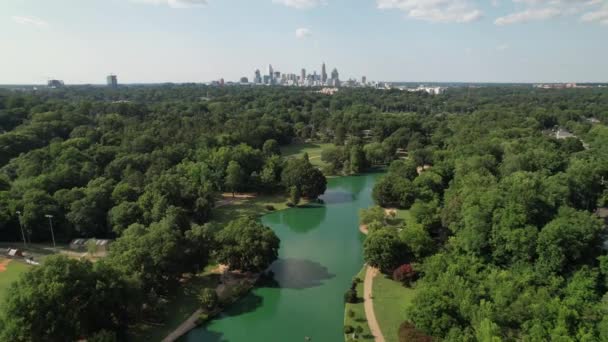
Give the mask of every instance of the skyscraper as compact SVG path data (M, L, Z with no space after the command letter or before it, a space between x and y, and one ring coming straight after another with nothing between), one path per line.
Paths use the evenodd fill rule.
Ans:
M270 82L268 83L273 84L274 84L274 74L272 65L269 64L268 69L268 74Z
M305 84L306 78L306 69L304 68L301 69L300 82L301 84Z
M112 88L116 88L118 87L117 76L112 74L113 75L108 75L106 79L107 85L107 86Z
M324 85L327 82L328 76L326 69L326 66L324 62L323 62L322 66L321 77L321 81Z
M337 68L334 68L332 71L331 76L331 80L332 86L338 87L340 86L339 75Z
M256 69L254 74L254 78L253 82L256 84L260 84L262 83L262 79L260 70L258 69Z
M366 76L363 76L362 79L362 83L364 86L367 82L367 80Z

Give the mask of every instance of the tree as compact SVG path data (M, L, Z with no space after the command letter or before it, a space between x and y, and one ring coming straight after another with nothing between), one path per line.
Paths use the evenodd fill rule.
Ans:
M350 173L356 174L362 172L367 166L367 162L365 158L365 153L360 145L355 145L350 148L350 159L349 157L350 165Z
M289 203L290 201L291 205L296 206L300 203L301 198L301 194L300 191L297 186L291 186L293 187L289 188Z
M344 295L344 299L345 303L356 303L358 302L358 298L356 289L352 289L352 288L346 291Z
M284 169L281 177L283 185L288 189L295 186L300 190L302 196L312 199L315 199L324 193L327 185L327 181L324 175L310 163L306 154L301 159L294 158L288 160Z
M387 274L391 272L400 264L404 261L407 255L407 248L400 240L396 233L388 229L382 229L369 234L364 243L364 259L370 266L379 268L383 273Z
M370 224L376 222L384 223L386 217L385 212L383 208L379 206L375 206L368 209L359 209L359 216L361 224Z
M273 139L270 139L265 141L262 150L263 152L266 156L279 155L281 154L279 145L277 141Z
M374 142L364 146L365 159L373 165L384 165L390 160L392 156L388 148L383 144L378 142Z
M198 299L201 306L206 312L211 312L217 308L219 301L217 293L215 289L209 288L203 288L198 295Z
M271 229L263 225L253 218L247 217L243 217L230 222L230 223L216 235L216 242L219 248L214 252L217 262L228 265L232 269L251 272L259 272L264 270L273 262L277 259L279 246L280 241Z
M83 337L92 336L103 330L117 332L127 329L129 311L137 306L137 296L133 296L128 284L119 273L103 264L94 265L87 261L72 260L62 256L51 256L46 259L44 264L26 273L10 287L3 309L4 328L0 336L5 341L59 341L76 340Z
M235 192L241 187L244 180L244 175L242 170L239 164L235 161L230 161L226 170L226 175L225 182L226 188L232 192L233 197L235 196Z
M557 217L546 225L540 232L538 237L537 252L539 256L537 265L542 272L562 272L567 268L571 268L582 262L593 260L599 255L601 248L601 234L603 230L603 225L601 221L587 212L577 211L571 208L565 207L561 208Z

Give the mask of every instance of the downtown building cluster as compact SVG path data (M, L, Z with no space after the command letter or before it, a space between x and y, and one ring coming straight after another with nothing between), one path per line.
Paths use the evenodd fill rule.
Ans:
M321 87L361 86L367 85L367 81L365 76L362 77L361 82L354 80L349 80L343 83L336 67L328 75L326 64L322 63L321 72L314 71L308 74L306 69L302 68L299 74L291 73L282 73L269 65L266 71L263 74L260 69L256 69L251 82L245 77L241 78L240 83L250 83L254 85L279 85L284 86Z

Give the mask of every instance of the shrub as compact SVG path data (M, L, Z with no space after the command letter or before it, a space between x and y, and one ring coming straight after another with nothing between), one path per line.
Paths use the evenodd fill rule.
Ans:
M409 287L414 280L415 280L416 274L416 273L411 264L403 264L394 270L393 275L393 280L398 281L405 285Z
M350 318L353 318L355 316L355 312L351 309L350 308L347 312L347 316Z
M356 290L350 289L346 291L346 292L344 295L344 301L347 303L357 303L357 294Z
M198 296L199 302L202 308L207 311L207 312L212 311L218 306L219 302L217 294L215 290L216 289L207 288L203 288L200 292Z
M270 211L274 211L277 209L272 205L267 205L265 206L266 210Z
M344 328L344 333L346 334L350 334L354 332L354 328L350 325L345 325Z

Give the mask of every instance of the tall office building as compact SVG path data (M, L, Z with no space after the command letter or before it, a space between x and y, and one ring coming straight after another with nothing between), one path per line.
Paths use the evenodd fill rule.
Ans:
M301 70L300 81L301 84L304 84L306 80L306 69L302 68Z
M261 73L259 69L256 69L254 74L254 78L253 82L256 84L261 84L262 82L262 78Z
M106 79L107 85L107 86L112 88L116 88L118 87L117 76L112 74L113 75L108 75Z
M321 81L324 85L327 82L328 76L326 69L326 66L324 62L323 62L322 66L321 77Z
M268 69L268 74L270 82L270 84L274 84L274 74L272 65L269 64Z
M340 86L339 75L337 68L335 68L332 70L331 77L331 82L332 86L337 87L339 87Z
M367 80L366 76L363 76L362 79L362 83L364 86L367 82Z

